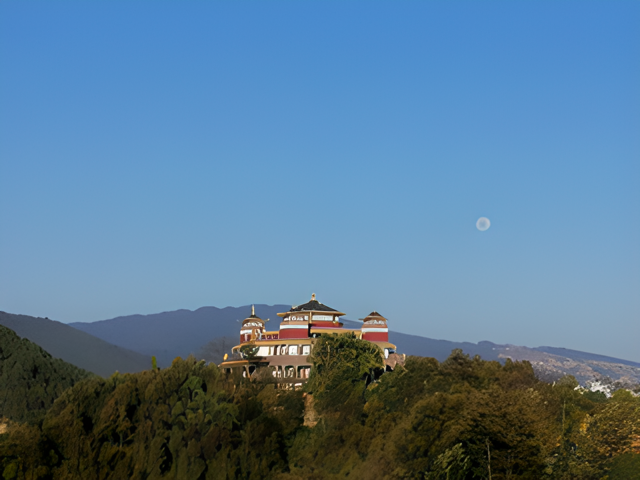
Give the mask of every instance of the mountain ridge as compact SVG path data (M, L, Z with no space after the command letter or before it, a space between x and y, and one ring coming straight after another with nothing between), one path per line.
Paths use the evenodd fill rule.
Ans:
M116 345L149 355L156 355L160 366L168 366L175 357L195 354L210 341L222 337L238 338L239 326L238 322L250 315L251 305L218 308L207 305L194 310L183 309L145 315L137 314L92 322L74 322L69 325ZM389 340L398 346L399 352L411 355L434 357L440 361L445 360L454 349L461 349L471 356L478 355L487 360L495 360L503 362L507 359L530 361L541 378L552 381L566 374L574 375L583 384L597 381L618 382L627 385L640 383L640 363L608 356L557 347L527 347L483 341L476 343L441 340L389 330ZM268 305L256 303L255 308L260 317L276 319L279 325L277 313L289 310L290 306L283 304ZM345 326L358 329L361 322L343 319ZM276 323L266 325L269 330L277 330Z
M69 325L113 344L151 356L156 356L159 366L168 366L178 356L185 357L193 353L211 340L224 336L237 338L239 334L239 322L250 315L251 305L239 307L227 307L221 308L210 306L201 307L195 310L182 309L174 311L143 315L137 314L94 322L74 322ZM262 318L278 318L276 314L291 306L278 305L255 305ZM269 329L277 329L273 324L267 324Z
M629 360L597 354L561 347L539 346L541 347L530 347L536 350L547 353L565 356L564 354L568 353L574 357L584 356L585 359L590 360L597 360L605 362L620 363L636 367L640 367L640 362L636 362Z
M49 353L52 357L61 359L71 364L104 377L108 377L117 371L121 373L131 373L141 371L151 367L151 358L132 350L123 348L61 322L45 318L9 313L0 310L0 324L14 331L19 337L28 339Z

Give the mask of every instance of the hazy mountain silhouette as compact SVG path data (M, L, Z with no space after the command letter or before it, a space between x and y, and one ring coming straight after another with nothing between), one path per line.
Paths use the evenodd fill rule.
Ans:
M48 319L0 312L0 324L12 330L19 336L29 340L37 345L53 356L78 367L105 377L112 375L116 370L122 373L142 371L151 367L151 358L135 351L127 350L65 324Z
M185 357L191 354L196 354L210 341L223 337L230 337L239 340L239 321L250 316L251 306L225 308L203 307L194 311L182 310L146 315L132 315L91 323L77 322L70 325L113 344L148 355L157 355L159 366L167 366L177 356ZM476 343L441 340L389 331L390 341L398 346L399 352L409 355L428 356L443 361L448 357L453 349L461 349L470 356L478 355L487 360L498 360L503 361L507 358L531 361L542 378L552 380L566 374L572 374L583 383L596 378L603 378L627 384L640 382L640 363L573 350L550 347L532 348L497 344L487 341ZM280 323L277 313L289 310L290 305L256 305L256 314L264 319L272 319L267 325L268 330L277 330ZM362 323L349 320L343 320L347 328L359 328Z
M221 337L231 337L239 339L240 324L236 320L241 321L251 314L251 306L221 308L213 307L203 307L194 311L182 310L146 315L133 315L89 323L82 322L70 323L69 325L118 346L139 352L146 355L156 355L159 367L167 367L177 356L184 357L196 353L211 340ZM280 322L276 313L286 311L292 306L282 305L256 305L256 314L265 319L272 319L267 325L268 330L277 330Z
M193 311L185 309L155 314L122 316L112 319L88 323L84 322L76 322L69 325L116 345L148 355L156 355L160 366L168 366L177 355L182 357L197 353L208 341L221 337L239 338L239 322L251 314L251 306L221 308L213 307L203 307ZM409 355L432 356L442 361L447 358L453 349L460 348L470 355L479 355L488 360L498 360L498 353L492 349L492 344L445 341L390 331L390 341L398 345L400 351ZM271 319L266 328L277 331L281 320L277 313L287 311L292 307L288 305L261 305L255 305L257 315L264 319ZM360 328L361 322L343 320L347 328Z
M389 341L397 346L399 353L404 353L407 355L428 356L443 361L450 355L452 350L457 349L461 349L471 356L479 355L486 360L499 360L498 352L492 349L493 344L489 342L481 342L477 344L469 342L457 342L433 339L426 337L406 334L390 330L389 333ZM360 328L361 322L345 320L345 326L349 328Z

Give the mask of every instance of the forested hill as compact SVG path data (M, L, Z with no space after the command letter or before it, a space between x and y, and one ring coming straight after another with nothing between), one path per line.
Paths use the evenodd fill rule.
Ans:
M552 385L538 380L528 362L486 362L455 351L442 363L432 358L408 357L404 367L383 374L383 361L375 346L352 335L322 336L310 359L314 367L304 390L274 388L279 380L258 371L251 380L240 375L225 375L217 366L193 359L175 360L169 368L86 380L63 392L38 426L19 426L0 436L0 470L5 478L100 479L330 479L376 480L393 479L523 479L640 480L640 399L627 390L619 390L611 397L578 388L576 380L568 377Z
M54 358L40 347L26 339L22 339L14 332L8 328L0 325L0 417L5 417L13 421L26 422L36 422L44 417L46 411L60 394L80 380L93 375L60 359Z
M237 344L240 321L250 315L251 307L203 307L193 311L185 309L148 315L133 315L89 323L78 322L69 325L121 347L133 350L149 356L156 355L160 366L168 366L176 356L184 358L190 354L216 361L221 361L224 351L221 343L208 350L215 352L216 358L208 358L199 354L208 342L224 339L224 348ZM552 382L566 374L572 374L584 385L591 381L597 380L624 385L634 385L640 383L640 367L639 363L572 350L547 347L534 348L497 344L487 341L476 343L441 340L406 334L391 330L389 334L390 341L398 346L399 351L408 355L431 357L443 362L454 349L460 349L472 356L478 355L487 360L499 360L504 362L507 358L530 361L541 378ZM268 330L277 330L280 323L277 313L289 310L290 306L282 304L272 305L255 304L257 316L271 321L267 325ZM360 328L361 322L343 320L347 328ZM389 318L390 327L394 328L394 318Z
M19 336L27 339L41 347L54 357L59 358L78 367L102 376L107 377L118 371L122 373L130 373L137 372L150 368L151 364L151 358L139 353L109 343L101 339L59 322L46 319L0 312L0 324L14 331Z

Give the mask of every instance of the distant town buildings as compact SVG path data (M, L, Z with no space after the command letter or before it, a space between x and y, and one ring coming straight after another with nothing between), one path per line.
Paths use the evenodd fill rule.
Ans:
M289 386L301 386L308 379L312 366L309 359L315 340L320 334L337 334L354 333L357 338L371 342L380 348L380 353L384 358L386 370L393 370L398 363L403 363L405 357L396 353L396 346L388 342L388 332L387 319L377 312L372 312L364 319L360 329L347 329L339 318L345 314L318 302L314 293L310 301L302 305L292 307L288 312L278 313L282 320L278 331L268 331L265 327L265 321L256 315L253 306L251 315L242 322L240 333L240 344L232 348L232 356L224 361L220 366L225 372L240 371L244 377L254 376L259 371L266 371L280 383Z

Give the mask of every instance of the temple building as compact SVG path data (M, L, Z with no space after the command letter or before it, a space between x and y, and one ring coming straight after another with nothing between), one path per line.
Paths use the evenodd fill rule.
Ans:
M282 318L278 331L267 331L265 325L265 321L258 317L253 306L250 316L242 322L240 333L240 344L232 348L232 354L229 359L225 354L225 360L220 366L225 372L239 371L246 377L256 376L260 371L273 376L282 384L300 386L307 381L312 366L308 359L316 338L321 334L335 334L354 333L357 338L368 341L378 346L387 370L392 370L396 364L404 362L404 356L396 354L396 346L388 342L387 318L374 311L365 318L360 329L347 329L339 319L346 314L318 302L314 293L310 301L302 305L292 307L289 311L277 314Z

